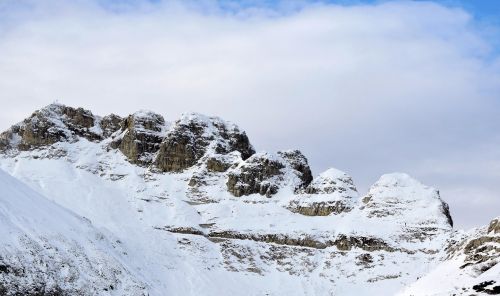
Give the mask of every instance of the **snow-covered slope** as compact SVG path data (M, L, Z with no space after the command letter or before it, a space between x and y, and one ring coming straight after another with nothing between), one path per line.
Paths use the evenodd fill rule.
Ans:
M51 202L19 181L0 170L0 295L81 295L88 294L111 295L146 295L146 287L126 266L127 258L124 254L119 241L114 241L94 228L90 222Z
M402 291L399 295L433 295L437 296L454 295L500 295L500 251L500 217L491 221L490 226L471 230L468 232L463 232L457 233L447 249L447 255L444 261L437 266L436 268Z
M120 246L127 254L126 261L128 273L141 275L149 295L393 295L429 272L448 256L446 249L456 236L447 204L442 201L437 190L424 185L405 174L398 173L383 175L365 195L360 196L351 177L345 173L332 168L313 178L305 156L297 150L256 153L245 133L235 125L218 118L192 113L183 115L179 120L168 122L156 113L141 111L124 118L113 115L99 117L86 110L51 104L0 135L0 167L60 205L90 220L95 225L121 242Z

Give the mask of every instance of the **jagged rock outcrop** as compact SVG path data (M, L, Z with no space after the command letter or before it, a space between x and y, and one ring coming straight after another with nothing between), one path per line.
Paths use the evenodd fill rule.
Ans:
M290 151L281 151L276 154L264 153L259 153L255 154L229 172L228 179L226 183L228 191L237 197L245 195L256 194L256 193L270 197L278 192L281 187L290 186L294 191L305 187L310 183L312 178L310 169L306 159L299 150L292 150Z
M173 124L162 143L154 162L156 167L165 172L180 172L194 165L206 154L226 154L235 151L240 151L242 159L246 159L251 156L255 152L245 133L232 123L226 122L216 117L210 117L199 114L192 113L185 114ZM222 170L226 166L217 164L211 160L210 168L217 170Z
M269 197L278 191L278 185L270 182L269 179L275 179L282 175L281 169L285 167L283 163L276 159L273 159L268 153L257 153L248 159L236 170L229 172L227 184L228 191L237 197L257 193L268 196Z
M366 251L378 251L383 250L389 252L394 252L395 249L382 240L378 238L371 237L357 236L348 236L341 233L331 244L335 245L339 250L344 251L348 251L354 248L358 248L362 249Z
M104 138L108 138L109 137L121 128L121 122L124 120L119 116L114 114L110 114L110 115L105 116L100 120L99 124L102 131L102 134Z
M219 173L227 171L232 164L229 160L228 162L227 159L220 155L214 155L209 157L208 157L206 161L206 167L209 172L219 172Z
M308 216L327 216L331 214L338 214L350 211L352 208L348 206L346 202L337 200L327 201L316 201L304 199L300 200L293 200L287 208L293 212Z
M8 130L0 135L0 150L12 149L18 149L22 151L49 145L62 141L77 141L79 136L91 141L101 140L102 138L95 126L95 117L91 112L82 108L75 108L69 107L59 104L51 104L46 107L34 112L31 116L20 123L13 126Z
M472 267L479 274L489 269L494 265L500 262L500 242L499 219L497 218L492 220L487 228L479 229L471 235L466 237L460 241L453 244L448 247L448 252L450 257L455 257L465 254L464 262L461 268Z
M188 185L192 187L196 187L205 186L219 182L221 178L224 178L225 172L231 167L235 167L242 161L241 157L241 153L238 151L234 151L227 154L208 153L199 160L198 161L195 169L191 171L191 177L189 181Z
M446 254L439 264L425 276L419 279L404 290L400 295L408 296L415 295L500 295L500 233L494 231L497 226L498 218L491 220L490 225L466 232L460 231L456 232L450 240L446 250Z
M14 136L12 132L8 131L7 131L0 134L0 152L7 150L7 149L12 148L11 145L11 141L13 140Z
M310 184L313 179L311 171L306 157L298 150L287 150L283 151L278 151L278 155L285 159L286 161L295 172L296 175L300 178L301 182L298 188L302 188Z
M121 121L121 133L116 136L111 143L111 147L119 149L127 158L132 163L143 165L147 165L151 163L153 159L153 155L160 149L160 144L162 141L165 134L166 127L164 118L160 115L149 111L140 111L128 116L128 117Z
M494 219L490 222L488 229L488 233L499 234L500 234L500 217L498 217Z

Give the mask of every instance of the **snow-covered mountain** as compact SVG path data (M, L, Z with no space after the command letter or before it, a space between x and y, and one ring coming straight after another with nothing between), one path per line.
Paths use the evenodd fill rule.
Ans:
M0 276L6 295L15 295L16 291L27 291L36 285L38 295L50 295L56 286L60 295L108 295L375 295L449 295L455 293L495 293L499 288L500 233L497 219L488 228L466 232L454 230L448 206L439 196L439 192L402 173L384 174L365 195L358 192L352 178L334 167L313 178L306 157L299 151L255 152L246 134L235 125L219 118L190 113L171 123L155 112L141 111L123 118L113 114L101 118L87 110L52 104L36 112L0 135L0 168L30 186L37 194L5 174L0 174L2 187L13 189L1 191L1 233L8 237L0 250ZM12 273L16 266L23 266L24 273ZM29 245L19 243L23 238L35 242ZM43 266L52 266L51 272L44 272Z

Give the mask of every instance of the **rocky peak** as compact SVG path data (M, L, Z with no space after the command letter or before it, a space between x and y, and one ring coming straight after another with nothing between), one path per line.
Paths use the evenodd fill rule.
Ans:
M121 132L114 137L111 143L111 147L119 149L128 159L132 163L143 165L147 165L151 163L153 159L153 155L160 149L160 144L162 141L165 134L166 127L164 118L160 115L150 111L140 111L130 115L120 122Z
M498 217L494 219L490 222L487 233L500 234L500 217Z
M211 117L195 113L185 114L171 126L161 144L157 155L154 162L156 167L165 172L180 172L196 164L204 155L227 154L234 151L239 151L243 160L251 156L255 152L245 133L239 129L236 125L225 121L217 117Z
M424 185L406 174L400 173L385 174L371 187L368 193L362 200L364 204L363 209L368 217L375 217L382 218L392 216L404 217L406 223L434 225L446 227L451 227L453 224L449 211L448 205L441 199L437 190L431 187ZM420 214L425 212L425 216Z
M306 193L313 194L331 194L336 192L349 194L349 190L350 191L358 192L356 188L351 177L344 172L341 171L334 168L331 168L326 171L322 173L317 177L313 179L313 180L305 190Z
M281 151L275 154L267 153L256 153L228 173L228 180L226 184L229 192L238 197L257 193L269 197L277 193L280 188L289 187L294 191L305 187L310 183L312 178L310 169L306 159L299 150L291 150L287 151Z
M92 141L101 140L101 135L96 125L96 117L89 111L82 108L73 108L60 104L54 103L34 112L31 116L19 123L13 126L8 130L0 135L0 149L3 150L12 148L22 150L28 150L43 146L51 145L57 142L64 141L77 141L79 136Z

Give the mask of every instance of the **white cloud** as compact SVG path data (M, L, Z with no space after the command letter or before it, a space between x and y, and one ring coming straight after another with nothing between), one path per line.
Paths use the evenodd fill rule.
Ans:
M292 7L264 8L249 6L228 11L211 2L163 2L154 4L136 1L127 6L103 6L91 1L68 2L58 1L5 1L0 6L0 62L0 128L4 129L23 118L35 109L57 99L69 105L83 106L100 114L112 112L126 114L142 108L151 109L173 120L182 112L193 111L217 115L236 122L246 130L258 149L301 148L309 158L316 173L330 166L336 166L351 173L364 190L382 173L403 170L422 178L442 188L442 195L454 207L465 207L467 199L454 198L454 191L470 192L478 188L492 192L500 188L489 179L488 170L476 172L466 187L449 181L455 170L436 172L434 167L422 168L422 163L434 159L444 160L446 168L457 161L444 157L453 152L463 159L473 158L487 165L491 159L474 147L487 144L491 152L498 144L500 74L499 59L492 54L490 43L472 17L464 11L424 2L393 2L375 5L345 6L310 4ZM467 226L481 222L480 213L459 214L458 224ZM500 198L491 197L484 206L500 208ZM466 163L463 170L474 167L474 163Z

